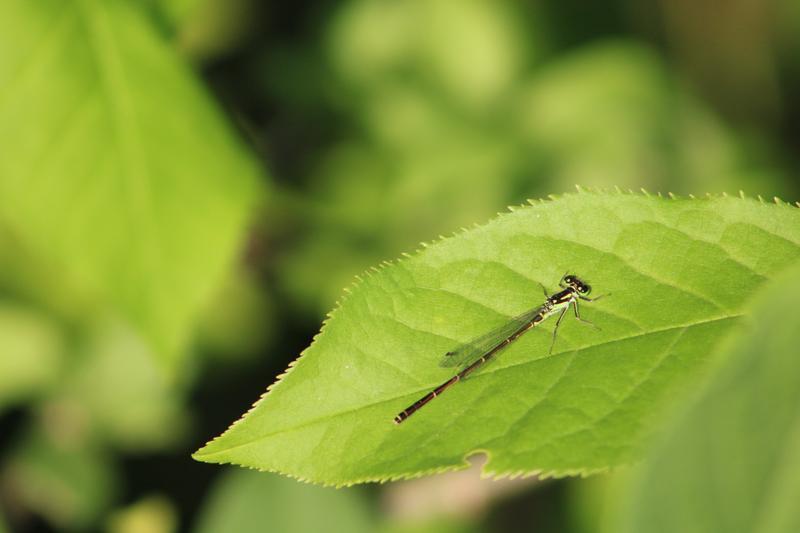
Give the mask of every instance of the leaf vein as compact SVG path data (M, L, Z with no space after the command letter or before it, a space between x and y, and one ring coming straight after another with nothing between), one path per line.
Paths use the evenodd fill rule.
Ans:
M419 388L369 403L363 404L356 407L348 408L305 421L292 426L269 432L242 443L237 444L218 451L201 453L197 452L196 457L210 457L236 449L240 449L276 435L292 432L327 420L357 412L363 409L396 401L400 399L425 392L435 385L429 385L423 388ZM738 318L742 315L725 315L695 322L690 324L678 325L620 337L610 340L582 347L574 350L554 354L550 357L556 357L594 348L600 346L642 337L649 335L671 331L679 328L683 329ZM474 376L473 381L479 380L499 371L503 371L520 366L535 364L543 358L538 358L532 360L520 362L500 368L490 366L485 371ZM262 397L263 401L269 395Z

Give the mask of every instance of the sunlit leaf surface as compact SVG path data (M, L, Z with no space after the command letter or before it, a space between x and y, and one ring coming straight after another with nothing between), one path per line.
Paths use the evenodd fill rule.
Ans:
M412 256L374 272L352 289L313 343L287 375L240 421L194 456L201 461L242 464L327 483L344 483L400 477L465 466L464 456L481 451L488 455L487 471L496 474L538 472L564 474L595 470L627 462L640 454L641 437L647 434L659 404L699 370L716 342L744 312L743 303L769 276L800 257L800 209L739 199L674 200L636 195L582 193L516 210L478 228L441 241ZM437 364L443 353L543 301L540 282L551 288L567 270L593 283L595 294L612 293L607 299L583 305L583 315L603 329L599 331L572 320L564 322L553 355L548 355L553 320L523 336L486 368L451 389L400 426L391 423L394 415L452 374Z

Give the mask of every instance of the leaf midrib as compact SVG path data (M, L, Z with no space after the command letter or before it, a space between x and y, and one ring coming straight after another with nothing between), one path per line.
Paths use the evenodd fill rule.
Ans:
M541 358L513 363L502 367L494 366L487 367L485 371L475 375L473 379L477 380L501 371L537 363L554 357L573 354L593 348L647 336L681 329L685 330L696 326L700 326L728 320L741 318L744 314L730 314L683 324L632 334L566 351L560 352ZM397 400L417 393L421 394L436 386L439 382L369 403L362 404L356 407L346 409L312 419L302 423L262 435L249 441L225 448L218 451L203 453L201 449L192 456L197 459L213 456L249 446L274 436L295 431L324 421ZM223 435L227 434L232 429L247 418L246 417L234 423ZM271 391L259 400L256 405L266 400L273 391ZM286 383L284 378L280 383ZM387 424L392 422L387 418ZM207 446L213 444L212 440ZM294 368L289 369L290 373Z
M128 200L128 209L123 211L128 215L128 241L133 246L137 246L139 255L146 260L137 267L161 273L163 262L160 243L156 237L160 234L153 225L156 219L150 172L147 166L142 134L136 123L134 99L130 94L119 47L107 15L108 6L101 2L90 0L80 0L78 4L86 22L87 40L93 50L95 63L102 80L101 86L113 118L112 122L122 164L120 175L122 191L129 192L121 197ZM149 247L140 239L134 238L140 225L145 225L144 233L155 236L149 240ZM147 277L147 271L138 274Z

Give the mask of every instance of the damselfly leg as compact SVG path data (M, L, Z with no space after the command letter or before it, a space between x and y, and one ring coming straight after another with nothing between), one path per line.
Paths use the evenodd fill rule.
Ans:
M548 353L551 355L557 338L557 333L562 320L569 306L563 308L560 313L554 327L551 344Z

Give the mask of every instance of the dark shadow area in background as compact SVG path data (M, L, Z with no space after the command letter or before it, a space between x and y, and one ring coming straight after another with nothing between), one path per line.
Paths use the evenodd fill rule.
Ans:
M242 46L202 66L201 73L218 100L232 118L232 123L240 129L242 136L253 148L274 181L296 187L300 185L315 162L312 156L322 152L321 148L330 145L347 126L346 117L335 113L326 103L328 89L334 82L329 72L320 67L325 64L320 36L324 35L324 25L338 3L329 0L318 2L257 3L252 35Z
M566 533L573 530L569 517L570 508L568 504L568 480L548 480L527 490L521 492L509 498L497 502L492 506L486 519L487 531L500 531L510 533L519 533L535 531L537 533Z

